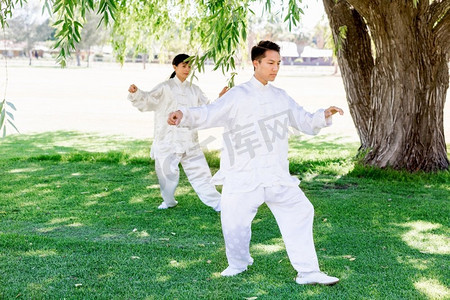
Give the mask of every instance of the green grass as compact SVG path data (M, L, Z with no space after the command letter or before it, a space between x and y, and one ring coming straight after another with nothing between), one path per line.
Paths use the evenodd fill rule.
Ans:
M69 132L55 132L33 135L16 135L0 140L0 299L257 299L372 299L450 299L450 273L449 266L450 242L449 222L450 172L431 174L415 174L354 167L353 158L359 145L319 138L291 141L290 171L302 180L301 186L315 207L314 235L321 268L330 274L341 278L341 282L333 287L299 286L292 281L296 273L290 265L275 220L264 204L254 220L251 252L255 262L246 273L232 278L223 278L218 275L227 265L220 225L220 215L202 204L193 191L183 172L177 194L179 204L176 208L162 211L155 209L161 200L153 163L149 158L149 142ZM218 168L217 153L207 153L213 172Z

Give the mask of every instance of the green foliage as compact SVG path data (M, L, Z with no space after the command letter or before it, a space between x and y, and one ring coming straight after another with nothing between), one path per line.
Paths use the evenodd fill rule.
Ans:
M4 28L8 25L6 21L7 19L12 17L12 13L16 5L22 6L24 2L23 0L4 0L0 1L0 19L1 27Z
M127 2L127 6L122 6L118 9L115 17L116 21L113 26L112 31L112 44L115 51L120 62L124 62L126 54L131 50L134 54L143 53L153 54L153 45L165 40L169 41L176 40L180 40L183 44L183 29L178 29L178 26L172 23L173 17L169 14L171 11L171 1L155 1L132 0Z
M101 19L101 16L97 15L92 12L86 12L86 18L83 22L83 27L81 31L81 38L80 42L76 45L77 49L82 49L89 50L90 47L95 45L99 46L100 45L104 45L109 39L110 34L111 34L110 30L105 29L99 30L98 25Z
M59 53L57 57L58 62L64 67L66 64L66 58L70 57L71 51L74 51L76 48L75 44L81 42L81 30L87 14L89 12L94 11L101 16L100 22L107 26L114 21L116 12L118 8L118 1L100 0L101 1L87 0L72 0L68 1L64 0L45 0L44 7L51 8L55 19L53 26L57 28L55 36L56 40L55 48L59 49Z
M89 12L94 12L101 16L100 23L113 26L112 37L112 44L119 61L123 63L126 56L130 51L135 54L140 53L146 53L151 55L170 44L180 41L181 45L185 52L192 52L194 56L192 63L198 71L204 71L204 64L208 61L213 61L216 65L215 69L221 69L224 73L235 69L236 61L239 51L246 51L246 44L248 21L249 15L253 13L250 7L252 3L265 3L266 12L271 14L272 6L272 0L223 0L211 1L197 0L193 1L155 0L132 0L128 1L110 0L45 0L43 8L52 13L56 30L55 36L56 40L55 48L59 49L58 60L61 65L65 66L66 60L75 49L75 45L81 41L81 31L85 19ZM301 1L297 0L280 1L281 16L288 24L290 29L298 23L303 12L300 7ZM11 16L11 9L18 4L22 5L22 0L9 0L1 6L2 10L1 20L3 27L7 18Z
M347 26L345 25L339 27L339 33L337 37L337 41L334 48L334 55L337 56L340 49L342 49L343 45L345 42L347 38Z
M248 271L236 277L225 278L218 275L227 265L219 215L201 203L182 172L176 196L180 204L175 208L163 211L156 209L161 200L153 162L149 163L148 150L149 142L68 132L56 132L33 135L12 135L0 141L0 194L0 298L7 299L324 299L437 299L448 294L450 273L448 267L449 181L441 181L440 174L430 174L422 180L405 181L394 174L385 179L348 173L358 145L323 138L291 141L290 160L302 178L301 187L315 207L314 236L321 269L342 280L334 287L300 286L294 283L295 272L290 264L275 219L266 205L261 206L252 225L251 253L255 261ZM218 156L218 152L206 154L214 173L217 169ZM300 169L303 162L308 166Z
M7 132L7 124L15 129L16 132L19 132L15 125L14 124L14 116L12 112L9 110L13 110L16 111L16 109L13 103L6 101L6 99L3 99L0 103L0 132L2 132L2 137L5 137Z

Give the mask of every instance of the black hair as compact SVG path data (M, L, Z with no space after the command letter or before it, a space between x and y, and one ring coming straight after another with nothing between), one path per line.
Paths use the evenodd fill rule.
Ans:
M279 53L280 53L280 46L277 44L273 42L266 40L264 40L259 42L256 46L252 47L251 52L251 59L252 61L256 60L260 61L261 59L265 57L265 52L268 50L273 50Z
M179 54L175 56L172 62L172 65L177 66L181 63L186 62L186 61L190 56L186 54ZM171 74L170 78L174 78L176 76L176 72L175 71Z

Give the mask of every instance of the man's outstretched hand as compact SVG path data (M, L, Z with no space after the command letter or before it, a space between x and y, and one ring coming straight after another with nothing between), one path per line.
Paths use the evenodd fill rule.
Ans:
M343 115L344 113L344 111L342 109L335 106L330 106L329 108L324 111L325 115L325 118L327 118L335 114L336 113L340 113L338 114Z
M183 113L180 110L170 113L167 121L169 125L178 125L180 122L183 116Z

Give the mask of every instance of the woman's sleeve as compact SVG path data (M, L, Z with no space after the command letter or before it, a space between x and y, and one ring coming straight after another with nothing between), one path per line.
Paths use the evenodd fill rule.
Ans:
M290 126L302 132L307 134L314 135L318 134L321 129L325 127L330 126L332 122L331 117L325 119L324 109L318 109L315 113L311 113L303 109L303 107L297 104L293 99L289 97L289 112Z
M139 89L134 93L129 93L127 100L131 101L132 105L136 107L141 111L155 111L160 103L164 93L164 84L159 84L150 91L149 92L143 91Z
M206 105L212 102L205 94L201 89L197 87L198 100L198 104L199 106Z

